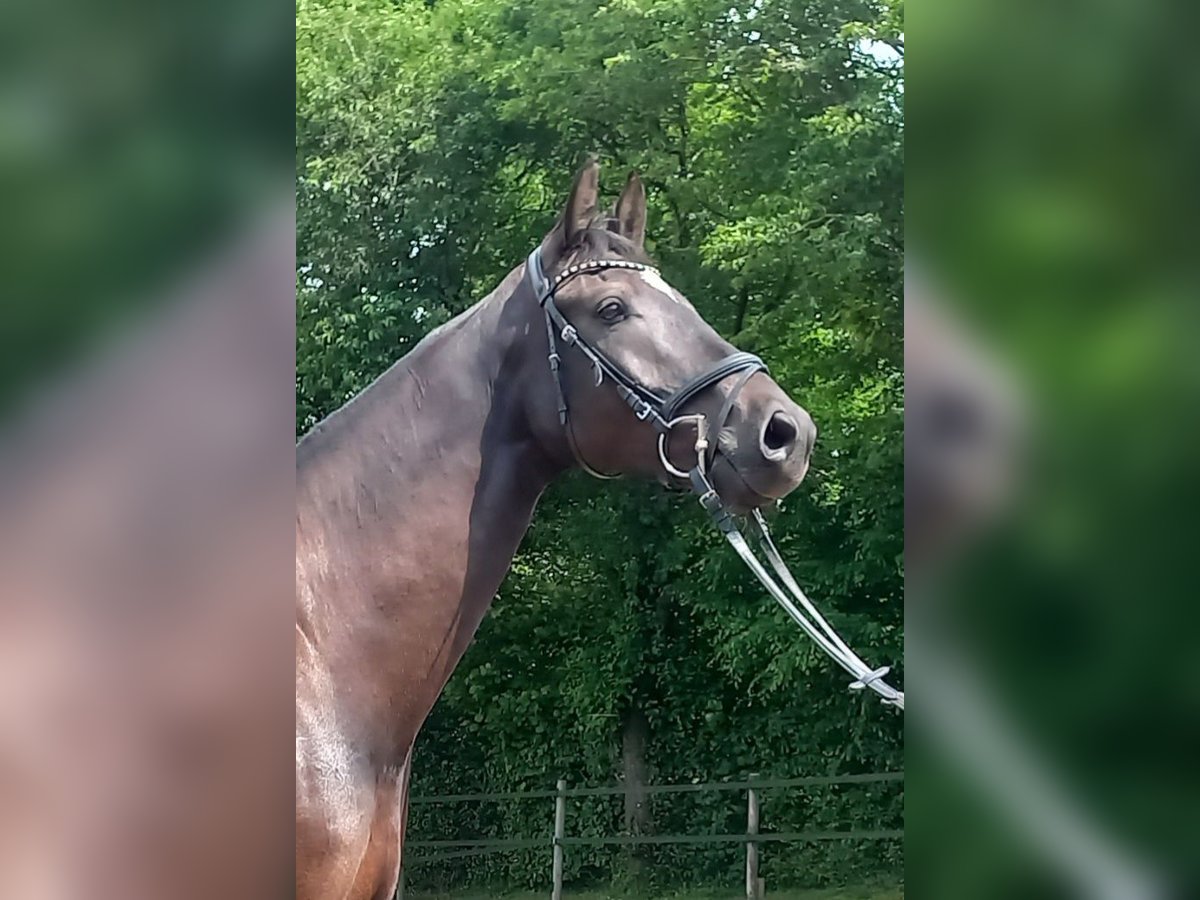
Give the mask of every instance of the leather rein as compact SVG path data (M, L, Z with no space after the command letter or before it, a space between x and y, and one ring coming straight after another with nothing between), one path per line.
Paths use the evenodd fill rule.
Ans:
M723 403L716 422L716 431L722 428L740 391L754 373L767 370L766 364L753 354L738 351L725 357L665 397L638 382L579 334L557 307L554 294L571 279L610 270L627 270L658 273L652 266L625 260L587 260L567 267L553 279L546 278L539 247L526 260L526 274L545 317L548 345L548 363L556 387L560 425L565 429L572 452L583 469L597 478L617 477L598 472L584 461L575 443L561 377L558 339L581 352L591 363L597 388L607 378L640 421L649 422L657 430L660 461L669 474L687 480L714 524L770 594L821 649L852 676L851 691L869 688L879 694L885 704L904 710L904 694L883 681L890 667L872 669L849 648L805 595L780 556L759 509L752 510L748 521L775 576L758 559L713 485L708 473L717 449L709 440L710 422L703 414L678 414L685 404L701 392L736 374L740 376ZM667 454L667 439L673 429L687 422L695 426L695 465L687 471L674 467Z

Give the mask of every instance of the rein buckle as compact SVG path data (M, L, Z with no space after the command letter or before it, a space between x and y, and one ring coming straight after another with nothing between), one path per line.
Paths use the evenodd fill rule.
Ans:
M884 666L873 671L851 683L850 690L859 691L867 687L872 683L886 676L890 671L890 667Z
M699 503L709 514L714 514L722 509L721 501L715 488L709 488L706 492L699 497Z

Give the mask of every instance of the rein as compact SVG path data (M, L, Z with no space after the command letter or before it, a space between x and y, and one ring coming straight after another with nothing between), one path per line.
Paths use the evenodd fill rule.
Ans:
M548 363L557 390L559 421L566 430L573 454L587 473L603 478L615 477L596 472L580 457L569 423L569 412L562 384L557 339L578 350L591 362L597 388L606 376L639 420L650 422L658 432L659 459L668 473L687 480L717 528L769 593L820 648L854 678L849 688L857 692L869 688L879 694L884 704L904 710L904 694L883 681L890 667L872 669L850 649L805 595L780 556L761 513L754 509L748 520L774 575L759 560L711 482L709 471L716 449L709 444L709 419L701 414L679 415L679 411L694 396L739 372L739 379L723 403L715 428L722 428L741 389L755 372L768 370L761 358L746 352L733 353L691 379L665 398L639 383L579 335L555 304L555 292L575 277L615 269L656 272L652 266L625 260L589 260L567 267L552 280L546 277L538 247L527 258L526 272L545 317L549 350ZM687 471L676 468L667 455L666 441L672 429L689 421L696 428L696 465Z

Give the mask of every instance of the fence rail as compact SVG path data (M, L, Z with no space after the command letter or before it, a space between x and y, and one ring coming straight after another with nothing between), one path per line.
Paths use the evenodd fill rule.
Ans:
M762 789L903 781L903 772L890 772L832 776L809 776L786 779L773 779L656 785L645 785L640 792L647 794L721 791L764 790ZM508 800L557 798L559 791L552 789L507 792L422 796L415 796L409 799L410 806L462 802L486 802ZM567 797L623 796L629 788L619 785L612 786L567 788L561 793Z
M769 842L816 842L838 840L880 840L903 838L903 830L849 830L843 831L783 832L748 834L662 835L620 835L605 837L562 837L556 843L566 846L608 846L638 844L762 843ZM406 846L416 849L461 848L508 850L554 846L554 838L518 838L445 841L406 841ZM443 856L418 857L412 861L433 861Z
M762 897L763 885L758 875L759 844L768 843L806 843L836 841L876 841L901 839L904 832L894 829L781 832L758 832L759 810L764 790L856 784L903 782L903 772L827 776L672 784L641 786L638 792L646 795L709 792L746 792L748 807L747 834L569 836L565 834L566 801L571 798L623 796L629 788L625 785L570 788L561 779L556 789L411 797L410 805L424 805L515 800L555 799L554 832L541 837L496 838L407 841L406 848L429 851L405 857L405 866L459 859L517 850L548 849L552 851L552 898L561 898L565 848L575 846L746 844L747 851L747 899Z

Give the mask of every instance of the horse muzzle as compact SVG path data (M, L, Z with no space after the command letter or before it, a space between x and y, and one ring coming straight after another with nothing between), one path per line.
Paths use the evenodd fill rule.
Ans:
M744 510L761 507L784 497L798 487L807 473L817 434L816 427L807 411L792 401L769 379L763 378L764 390L744 398L744 405L717 437L713 469L714 485L725 502L732 507Z

